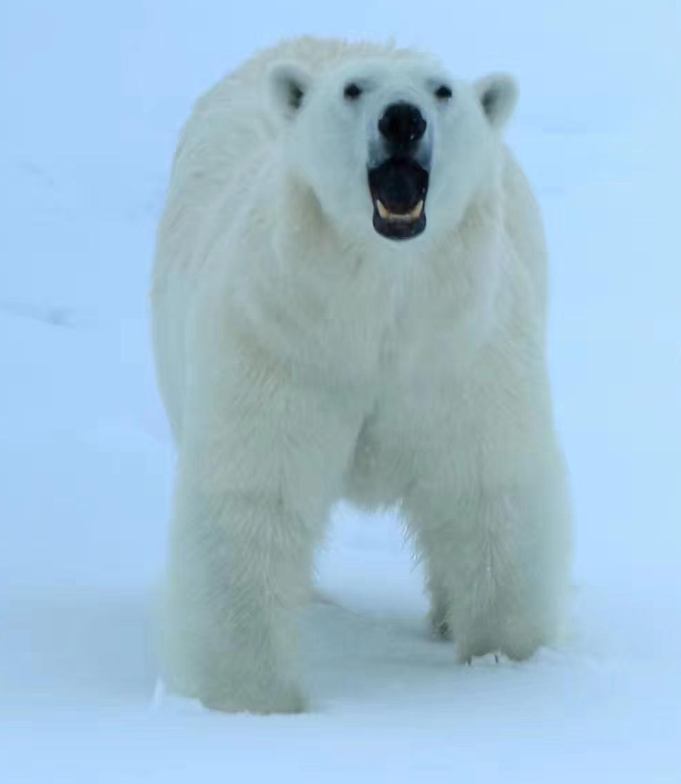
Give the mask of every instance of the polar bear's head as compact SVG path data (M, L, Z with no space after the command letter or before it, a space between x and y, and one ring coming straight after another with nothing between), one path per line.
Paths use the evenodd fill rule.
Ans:
M342 231L357 235L367 231L391 240L406 240L456 225L473 199L491 182L500 145L501 133L516 104L517 92L514 81L506 75L492 75L472 83L453 79L438 63L417 55L358 60L316 75L295 64L279 63L273 67L268 78L275 108L284 123L287 162L316 195L324 215Z

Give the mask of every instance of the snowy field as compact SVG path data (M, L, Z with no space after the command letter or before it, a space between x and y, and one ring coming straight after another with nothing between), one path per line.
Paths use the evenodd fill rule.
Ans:
M0 462L0 780L1 784L276 781L309 782L680 782L681 778L681 175L681 13L675 1L474 2L308 2L124 0L114 3L22 1L0 10ZM156 677L152 640L154 590L163 562L174 458L152 375L147 298L153 243L177 132L195 96L257 47L302 31L386 39L431 49L464 77L502 68L518 75L523 95L509 137L538 192L546 219L552 261L551 363L559 422L572 472L577 540L571 632L564 645L521 664L483 660L457 668L449 646L428 639L420 574L392 517L367 518L339 508L330 540L319 560L320 599L305 617L313 711L295 718L212 715L190 703L154 697Z

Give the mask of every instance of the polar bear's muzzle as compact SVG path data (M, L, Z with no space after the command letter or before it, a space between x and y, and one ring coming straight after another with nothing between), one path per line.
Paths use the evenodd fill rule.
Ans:
M425 208L429 179L429 172L410 157L390 157L378 166L368 170L368 183L374 208L373 225L377 232L388 239L399 240L409 239L418 236L426 229L426 215Z

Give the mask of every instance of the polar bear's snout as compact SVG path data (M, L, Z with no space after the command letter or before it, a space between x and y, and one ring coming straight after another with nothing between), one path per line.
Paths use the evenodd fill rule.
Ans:
M375 128L376 134L370 145L368 168L368 184L374 209L373 226L377 233L389 239L398 240L411 239L422 233L426 227L425 205L428 188L432 149L432 130L421 108L410 101L402 99L389 102L379 113Z
M406 100L389 103L379 117L377 127L378 132L368 166L368 183L374 208L373 225L377 233L389 239L398 240L410 239L422 233L426 227L425 203L428 189L431 154L432 149L428 131L428 124L420 108Z

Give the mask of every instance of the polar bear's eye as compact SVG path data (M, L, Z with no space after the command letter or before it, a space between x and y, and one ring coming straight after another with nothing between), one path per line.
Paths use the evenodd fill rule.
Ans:
M344 93L344 97L349 100L356 100L362 93L362 89L355 83L350 83L345 86Z
M435 96L438 100L442 100L442 101L450 99L452 96L452 89L445 85L440 85L435 91Z

